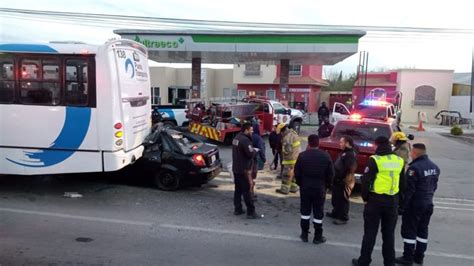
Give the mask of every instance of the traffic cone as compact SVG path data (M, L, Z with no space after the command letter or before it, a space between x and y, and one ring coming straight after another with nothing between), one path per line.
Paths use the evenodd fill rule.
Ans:
M425 131L424 127L423 129L423 124L422 120L419 120L419 124L417 130L418 131Z

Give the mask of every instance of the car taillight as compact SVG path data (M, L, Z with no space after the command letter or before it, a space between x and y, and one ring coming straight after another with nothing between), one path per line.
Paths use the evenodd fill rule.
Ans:
M206 166L206 165L203 155L199 154L194 154L192 158L193 161L196 166Z

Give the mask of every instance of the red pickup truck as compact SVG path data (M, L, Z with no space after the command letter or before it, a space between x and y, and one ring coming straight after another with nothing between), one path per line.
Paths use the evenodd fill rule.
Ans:
M393 132L401 131L395 120L389 120L389 121L373 119L350 119L346 120L342 120L337 122L330 136L326 138L321 138L319 148L328 152L333 160L335 162L341 151L339 144L340 137L347 135L353 138L358 150L357 159L358 166L356 172L356 180L359 182L370 156L374 154L376 148L374 142L377 137L384 136L390 138ZM411 135L408 138L413 139Z

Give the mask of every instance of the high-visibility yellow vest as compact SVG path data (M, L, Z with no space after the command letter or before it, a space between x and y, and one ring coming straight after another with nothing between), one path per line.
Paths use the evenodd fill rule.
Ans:
M399 191L400 173L403 169L404 163L403 159L393 154L380 156L378 155L373 155L371 156L375 161L377 165L378 171L373 185L371 191L378 194L396 195Z

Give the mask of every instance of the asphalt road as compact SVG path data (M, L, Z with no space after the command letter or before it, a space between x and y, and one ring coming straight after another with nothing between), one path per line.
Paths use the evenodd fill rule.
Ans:
M166 192L153 189L146 178L128 171L113 174L101 175L97 174L42 177L24 177L0 176L0 265L243 265L350 265L351 259L359 255L363 226L362 215L363 205L357 194L352 198L349 224L342 226L333 225L329 218L324 220L324 232L329 241L325 244L317 246L299 241L299 195L284 197L275 194L274 190L279 184L272 172L261 172L257 185L258 194L257 211L266 216L261 220L250 220L232 215L233 185L228 173L223 173L209 184L199 188L188 188L175 192ZM424 265L474 265L474 204L472 154L473 147L430 132L415 134L416 140L427 144L431 158L440 166L442 173L436 199L436 206L430 229L429 246ZM382 265L379 239L373 255L374 265ZM225 162L230 159L230 147L221 147L221 156ZM63 198L64 192L79 192L83 198ZM398 250L402 248L399 225L396 232ZM329 200L325 208L329 210Z

